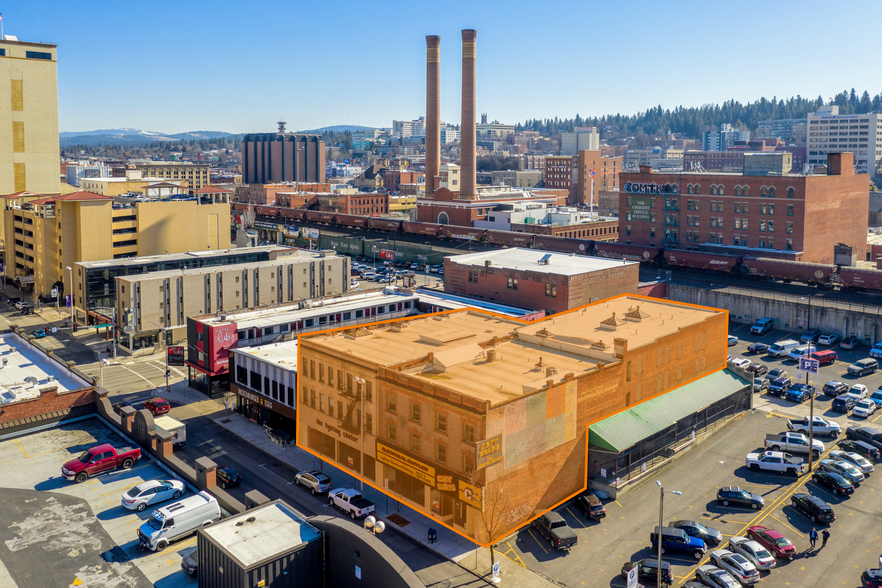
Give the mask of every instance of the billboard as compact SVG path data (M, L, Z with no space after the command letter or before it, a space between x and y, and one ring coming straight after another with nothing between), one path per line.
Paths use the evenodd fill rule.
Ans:
M392 250L380 250L380 258L386 260L394 260L394 251Z
M637 196L630 196L631 208L631 220L636 221L644 221L649 222L650 220L651 197Z
M168 346L167 351L168 356L167 360L169 366L184 366L184 346Z
M302 232L303 233L303 237L307 239L318 240L320 236L319 229L309 228L304 228Z

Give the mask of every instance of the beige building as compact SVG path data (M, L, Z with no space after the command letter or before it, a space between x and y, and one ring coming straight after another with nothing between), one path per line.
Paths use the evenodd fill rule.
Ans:
M28 191L40 194L58 194L60 182L59 166L60 156L58 123L57 56L55 45L21 42L8 35L0 41L0 195Z
M350 288L350 257L335 254L333 250L310 251L302 250L290 250L279 255L273 260L216 267L154 272L116 278L116 309L120 324L133 324L134 330L129 348L135 350L156 344L160 329L171 329L173 342L186 339L187 317L253 308L268 307L347 293Z
M134 168L141 171L143 175L152 178L158 178L168 180L186 180L191 190L197 190L209 184L210 182L210 165L197 163L183 162L169 162L134 163Z
M129 206L114 204L112 197L82 191L60 196L45 197L31 193L14 194L4 197L3 223L6 240L6 276L24 285L33 285L33 294L49 296L53 287L62 285L68 278L68 268L77 262L194 251L226 249L231 245L229 225L230 206L228 201L214 204L201 204L197 201L142 202Z
M148 187L166 183L168 188L174 190L173 193L188 193L189 183L185 180L166 180L156 177L144 177L140 170L126 170L126 177L98 178L80 178L80 190L113 197L133 193L149 195Z

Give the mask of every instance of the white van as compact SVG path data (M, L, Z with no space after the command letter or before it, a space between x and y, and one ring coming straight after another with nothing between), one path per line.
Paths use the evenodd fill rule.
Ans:
M173 445L176 447L182 447L186 445L186 425L167 415L162 415L154 418L154 423L156 428L174 434Z
M801 344L799 342L791 339L786 339L775 342L767 351L767 354L776 357L780 357L787 356L793 348L797 347Z
M208 525L221 519L221 511L217 501L214 497L203 491L193 496L186 498L162 508L155 510L152 515L138 530L139 544L153 551L161 551L167 547L169 543L191 533L195 532L197 528Z

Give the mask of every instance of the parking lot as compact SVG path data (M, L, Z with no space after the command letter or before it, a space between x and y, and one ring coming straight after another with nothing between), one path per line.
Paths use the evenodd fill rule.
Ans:
M786 431L786 419L810 414L808 403L796 404L764 394L755 396L755 409L741 416L619 498L606 504L607 517L598 522L588 521L572 502L556 509L576 532L580 542L568 553L550 549L547 541L534 529L526 527L498 546L505 557L568 586L626 586L619 575L623 563L656 556L649 543L649 534L659 522L659 489L654 482L659 479L665 489L681 491L683 496L665 495L663 523L680 519L696 520L724 534L723 548L731 536L745 536L748 526L760 525L777 530L793 542L798 554L792 562L779 560L777 569L762 573L762 583L777 586L859 586L862 569L877 566L882 547L882 470L872 473L849 498L839 498L812 482L810 474L796 478L765 472L752 472L744 466L746 453L763 450L764 435ZM813 526L806 516L792 507L790 497L802 491L822 498L832 506L837 518L829 527L831 538L826 547L809 550L808 534ZM874 391L882 381L882 372L856 379L843 372L851 360L866 357L867 347L853 351L841 351L838 363L823 367L811 382L821 388L826 381L836 379L849 385L858 380ZM758 512L747 508L723 507L715 503L718 488L733 485L762 496L766 505ZM744 353L748 344L758 339L769 343L788 335L780 332L757 338L748 337L729 349L731 354L796 373L796 364ZM677 586L695 578L695 569L709 561L697 561L687 554L665 554L664 559L672 564ZM815 414L834 419L844 427L871 425L882 413L863 419L829 411L832 399L823 397L815 400ZM837 445L824 437L825 455ZM735 336L744 336L750 326L732 329ZM818 522L818 533L825 527Z
M110 443L117 447L128 445L123 439L95 418L53 429L0 442L0 463L4 472L0 485L0 521L0 561L18 588L77 585L94 586L161 587L195 586L197 582L184 574L180 566L182 554L195 546L196 536L184 538L158 554L143 549L138 545L137 528L153 511L150 507L141 513L124 509L120 504L122 492L146 480L170 478L168 474L144 455L130 470L118 470L92 478L82 484L64 481L60 472L61 465L95 444Z

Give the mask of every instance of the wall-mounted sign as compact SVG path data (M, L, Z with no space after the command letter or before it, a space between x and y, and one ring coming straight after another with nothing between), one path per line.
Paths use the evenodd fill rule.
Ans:
M170 346L167 348L168 358L168 366L184 366L184 346Z
M669 184L664 185L648 183L627 182L624 187L624 192L646 194L660 194L671 193L676 194L678 189L674 186Z
M377 460L381 462L405 473L417 479L430 486L435 487L436 483L435 474L435 468L405 454L378 441L376 450Z
M454 492L456 491L456 487L453 481L453 475L446 475L438 474L436 477L437 482L436 485L437 489L441 491L447 491Z
M476 447L476 469L481 469L502 461L501 444L501 435L496 435L488 439L479 442Z
M651 217L651 197L641 197L634 196L630 197L631 209L631 220L636 221L650 221Z
M253 224L255 228L265 229L272 230L277 230L280 228L278 224L259 221L255 221Z
M479 509L482 509L481 493L481 489L478 487L467 483L459 479L459 499L466 502Z

